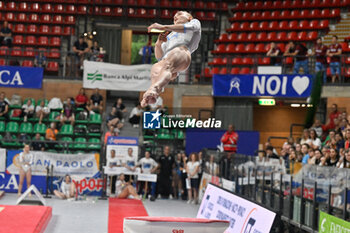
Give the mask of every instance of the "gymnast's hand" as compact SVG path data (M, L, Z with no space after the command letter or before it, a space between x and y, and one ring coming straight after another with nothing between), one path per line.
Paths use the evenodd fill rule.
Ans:
M158 37L157 43L162 43L167 41L167 35L171 32L162 32L164 33L160 33Z
M152 29L165 30L165 26L157 23L155 23L151 25L148 27L148 32L151 32Z

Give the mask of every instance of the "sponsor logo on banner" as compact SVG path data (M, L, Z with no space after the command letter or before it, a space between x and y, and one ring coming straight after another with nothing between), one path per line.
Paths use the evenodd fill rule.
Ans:
M143 115L143 125L144 129L160 129L161 127L161 114L158 109L156 112L144 112Z
M103 186L103 179L89 178L85 178L81 180L74 180L73 178L73 181L76 186L79 195L80 194L85 194L98 195L102 192Z
M131 148L132 150L132 154L134 159L135 165L138 160L138 148L139 150L138 143L138 138L132 137L120 137L112 136L107 138L107 144L106 155L107 159L110 158L111 150L115 150L116 157L120 162L121 163L125 163L128 157L128 149Z
M35 175L40 175L45 176L47 172L47 167L53 166L53 176L64 176L65 174L76 175L87 177L94 177L99 171L99 154L63 154L44 152L34 151L30 151L33 155L34 159L32 166L31 164L32 174ZM19 155L21 151L8 151L7 162L7 172L10 174L19 174Z
M222 75L216 74L213 78L213 90L214 96L261 96L284 97L301 97L306 98L310 96L312 87L312 76L310 75L263 75L258 74L246 75Z
M2 190L6 192L14 193L18 192L19 176L19 175L10 174L4 173L0 173L0 190ZM33 175L31 180L31 184L34 184L40 192L41 191L46 191L46 177L44 176L35 176ZM26 189L26 185L24 185L23 188L23 193Z
M148 64L140 65L120 65L111 63L87 61L85 59L84 64L83 87L86 88L98 88L108 90L138 91L146 91L151 84L150 76L150 72L152 65Z
M0 86L4 87L27 88L31 88L40 89L42 86L43 72L43 68L31 67L8 66L0 66Z
M249 201L235 195L216 186L210 184L208 185L197 214L197 218L202 218L220 220L226 220L230 222L229 228L226 232L234 233L241 232L261 233L270 232L273 223L276 215L275 213Z
M328 214L322 211L320 211L319 226L319 233L346 233L350 232L350 222L346 221Z

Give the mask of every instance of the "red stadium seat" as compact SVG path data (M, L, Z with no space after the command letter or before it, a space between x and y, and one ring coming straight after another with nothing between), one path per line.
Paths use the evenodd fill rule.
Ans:
M281 30L287 30L288 28L288 21L281 21L278 26L278 29Z
M261 13L258 11L256 11L251 14L251 19L253 20L257 20L261 18Z
M37 33L38 29L37 31L37 26L35 25L28 25L27 30L27 32L33 34Z
M285 50L285 44L283 43L279 43L278 46L281 50L283 53Z
M17 21L20 22L27 22L27 15L24 13L19 13L17 16Z
M284 61L285 64L289 65L294 63L294 61L293 57L286 57Z
M215 20L216 18L216 13L214 12L207 12L207 19L210 20Z
M260 22L259 26L259 30L264 31L266 31L268 29L269 25L269 23L265 21L261 22Z
M10 12L7 12L5 15L5 20L10 21L14 21L15 19L14 13Z
M344 72L346 77L349 78L350 76L350 67L345 68L345 71Z
M242 65L243 63L242 62L242 58L238 57L234 57L232 60L231 64L234 65Z
M289 41L293 41L297 40L297 33L294 31L290 32L287 34L287 40Z
M250 30L255 31L259 30L259 22L252 22L251 24L250 22L249 29Z
M213 61L212 62L208 62L209 65L221 65L222 63L222 58L218 57L220 58L213 58Z
M228 73L227 68L225 67L221 69L219 73L219 74L223 74L224 75Z
M48 37L44 36L40 36L38 40L38 45L43 46L48 46L49 44Z
M345 64L350 64L350 57L346 57L345 60Z
M34 65L33 61L31 60L25 60L22 62L22 66L25 67L33 67Z
M236 22L234 23L232 23L230 27L230 31L235 31L240 30L240 23Z
M7 11L16 11L16 3L14 2L8 2L6 6Z
M307 39L312 41L317 39L318 34L317 31L312 31L308 33L307 38Z
M65 22L66 24L70 24L74 25L75 23L75 17L73 16L66 16L65 18Z
M6 64L6 63L5 59L0 59L0 66L5 66ZM1 49L1 48L0 47L0 49Z
M172 18L172 16L169 11L170 10L161 10L161 18L165 18L168 19Z
M41 23L43 23L47 24L51 23L51 16L48 14L45 14L41 15Z
M306 9L302 10L301 10L300 14L300 18L303 19L308 18L310 14L310 11Z
M269 23L268 28L270 30L276 30L278 27L278 22L277 21L273 21Z
M319 21L317 20L312 20L309 24L309 28L312 29L316 29L318 27L319 23Z
M285 9L290 9L292 4L290 0L284 0L282 3L282 8Z
M320 5L321 0L312 0L311 5L310 3L310 7L311 7L315 8L313 7L319 7Z
M232 19L235 20L241 20L242 18L242 12L235 12L233 15Z
M5 56L9 54L9 50L7 46L1 46L0 49L0 54L1 56Z
M201 9L205 9L205 3L201 1L195 1L195 9L200 10Z
M300 16L300 11L298 10L292 10L290 14L290 18L295 19L299 18Z
M242 60L243 65L253 65L254 63L252 58L250 57L244 57Z
M48 58L52 58L56 59L60 58L60 53L59 49L50 49L49 53L48 54Z
M87 6L83 5L79 6L78 7L77 13L80 14L86 14L87 12ZM116 7L115 9L117 9Z
M102 7L101 10L101 15L109 16L112 15L112 11L110 7Z
M299 41L306 41L307 39L307 32L303 31L301 32L299 32L297 37Z
M24 40L22 35L15 35L13 38L13 43L19 45L23 44L23 42Z
M196 12L195 13L195 18L199 19L200 20L206 20L207 19L204 12L202 11L198 11Z
M35 55L34 48L32 47L26 47L24 52L23 55L23 56L30 57L34 57Z
M282 1L277 0L279 1L274 1L272 6L274 10L275 9L281 9L282 7Z
M163 7L170 7L171 4L170 4L169 0L164 0L160 1L160 6Z
M134 8L130 8L126 9L129 11L127 13L128 17L135 17L135 12Z
M248 53L254 53L255 51L255 44L251 43L249 45L248 43L245 47L245 52Z
M174 0L172 3L172 7L175 8L182 8L182 2L178 0ZM138 5L140 5L139 3Z
M309 28L309 24L311 23L305 20L301 20L303 21L300 21L299 26L300 29L304 29L304 30Z
M30 11L35 12L40 12L41 11L39 3L32 3L30 10Z
M3 10L5 8L4 5L3 1L1 1L0 4L0 10Z
M295 0L291 3L291 7L294 8L302 8L302 5L301 0Z
M19 11L28 11L29 6L28 5L26 2L21 2L19 5Z
M248 67L244 67L240 70L239 74L250 74L251 72L250 68Z
M53 23L56 24L62 24L63 23L63 19L61 15L54 15L53 19Z
M341 17L340 16L340 9L338 8L336 9L332 9L330 13L330 17L335 18Z
M62 34L62 28L59 26L53 26L52 29L52 34L58 35Z
M267 34L267 41L276 41L277 39L277 33L275 32L271 32Z
M26 36L26 40L25 41L27 42L24 42L28 45L35 45L36 43L36 38L33 36Z
M319 15L323 18L329 18L330 16L330 10L328 9L324 9L321 11L321 15Z
M270 57L262 57L264 58L259 58L258 60L258 64L261 65L270 65L271 64L270 59Z
M256 33L254 32L252 32L248 34L247 39L249 41L256 41L257 37Z
M74 34L72 31L71 27L64 27L63 34L66 35L70 35Z
M283 10L282 12L281 10L280 17L280 18L285 19L289 19L290 17L290 11L288 10Z
M294 30L298 29L298 21L294 20L292 21L290 21L288 26L289 30Z
M123 14L123 8L119 7L115 8L114 7L113 15L116 16L122 16Z
M261 1L255 1L253 7L254 9L258 10L263 9L263 2Z
M57 62L53 62L51 61L47 63L47 65L46 70L52 72L58 72L59 68L59 66Z
M271 12L269 11L263 11L261 14L261 19L264 20L271 18Z
M45 25L41 25L43 26L40 26L39 31L40 34L49 34L50 32L49 26Z
M215 74L219 74L220 70L218 67L213 67L211 70L211 74L214 75Z
M321 15L320 10L316 9L312 10L311 10L308 16L310 18L320 18Z
M57 14L61 14L65 12L64 6L62 4L58 4L54 6L54 13ZM69 4L67 7L67 12L68 10Z
M61 41L59 37L52 37L50 40L50 45L53 46L60 46L61 45Z
M245 51L245 45L243 44L237 44L235 47L235 53L244 53Z
M237 40L237 34L236 33L232 33L228 36L228 40L231 42L232 42Z
M242 17L242 19L249 20L251 19L251 12L243 12Z
M217 9L218 5L214 2L213 1L211 2L207 2L207 4L206 8L209 9Z
M256 45L255 48L255 52L258 53L266 53L267 51L265 48L265 44L261 43L260 43Z
M260 41L266 41L267 36L266 32L260 32L257 36L257 40Z
M25 26L22 24L16 24L15 27L14 32L17 33L24 33L25 31Z
M76 9L75 5L67 5L66 8L66 13L71 14L76 14L77 13L77 9ZM57 13L59 13L58 11Z
M235 51L235 44L228 44L225 48L224 54L225 53L234 53Z
M39 18L38 14L33 14L29 15L29 22L34 23L38 23L39 22Z
M42 8L41 12L47 13L51 13L53 9L52 10L52 5L48 3L43 5L42 4Z
M219 37L218 41L221 42L228 42L229 41L228 36L228 34L226 33L222 33Z
M244 31L249 30L250 24L249 22L243 22L242 24L241 22L240 29L240 30Z
M273 1L263 1L263 4L262 9L268 9L266 10L273 9Z
M329 20L321 20L319 23L319 28L324 29L324 28L328 28L329 26Z
M22 56L22 52L21 47L13 47L11 50L11 56Z
M212 52L213 54L217 54L224 53L226 49L226 48L225 44L218 44L216 48L216 50L215 48Z
M239 41L247 41L247 33L243 32L245 33L242 33L238 34L237 39Z
M233 67L230 72L230 74L239 74L240 70L240 68L238 67Z

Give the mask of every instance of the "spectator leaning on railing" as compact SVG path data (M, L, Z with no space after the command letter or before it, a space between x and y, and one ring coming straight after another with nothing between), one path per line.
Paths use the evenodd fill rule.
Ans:
M332 82L333 84L336 80L338 78L340 82L341 66L340 62L341 57L340 56L342 53L342 47L338 42L338 37L335 35L333 35L332 39L332 43L329 47L327 51L327 56L331 57L330 58L330 67L332 78Z

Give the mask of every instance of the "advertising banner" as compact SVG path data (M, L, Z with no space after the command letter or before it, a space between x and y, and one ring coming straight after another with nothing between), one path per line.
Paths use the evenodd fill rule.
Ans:
M319 233L345 233L350 232L350 222L346 221L328 214L324 212L320 211L319 226Z
M11 193L17 193L18 191L19 177L19 175L3 173L1 171L0 176L0 190ZM33 175L31 180L31 184L35 185L38 190L42 192L46 192L46 177L44 176L37 176ZM22 192L26 191L26 182L23 186Z
M0 66L0 87L24 88L28 88L39 89L42 87L43 73L43 68L33 67L8 66Z
M103 187L103 179L99 178L83 178L72 176L72 180L75 185L78 195L90 195L97 196L101 195ZM54 191L55 189L59 190L61 186L61 184L64 180L64 176L60 176L62 177L54 177L53 183L53 187Z
M87 61L85 59L84 64L83 87L86 88L96 88L108 90L136 91L145 91L151 85L150 74L151 69L152 65L148 64L140 65L120 65L108 63L97 62Z
M312 87L312 75L262 75L258 74L240 75L223 75L215 74L213 77L213 95L216 96L250 97L257 97L264 96L279 97L306 98L310 96Z
M33 163L31 167L33 175L37 175L46 176L47 172L47 167L53 165L53 176L63 176L66 174L74 175L84 177L94 177L99 171L99 154L62 154L46 152L32 151L31 152L33 155L34 159ZM7 172L10 174L19 174L19 153L23 151L15 150L9 150L7 156Z
M132 150L132 156L135 160L135 164L137 160L138 162L138 138L134 137L123 137L111 136L113 137L108 137L107 141L107 145L106 154L107 159L110 158L111 150L114 150L115 152L116 157L121 163L125 163L128 155L128 151L130 147Z
M0 172L5 172L6 168L6 149L4 149L0 148Z
M273 223L276 215L275 213L256 204L233 194L209 183L197 214L197 218L202 218L220 220L228 220L230 223L229 229L225 232L235 233L240 232L257 232L261 233L270 232Z

